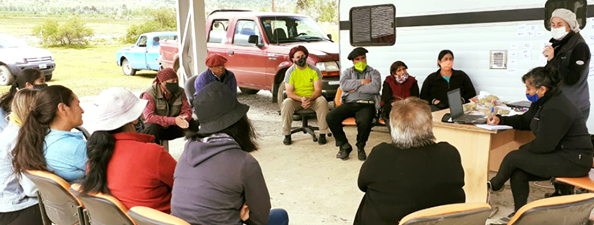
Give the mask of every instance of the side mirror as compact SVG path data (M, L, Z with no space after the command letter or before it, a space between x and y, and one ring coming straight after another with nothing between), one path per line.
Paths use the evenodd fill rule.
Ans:
M255 44L259 43L258 42L258 35L250 35L248 39L248 43Z
M327 36L331 41L332 39L332 34L327 34Z

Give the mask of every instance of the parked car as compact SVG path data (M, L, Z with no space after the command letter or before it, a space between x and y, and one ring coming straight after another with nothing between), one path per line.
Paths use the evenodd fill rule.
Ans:
M243 10L216 10L208 16L206 23L207 46L208 54L219 54L227 57L226 67L235 74L240 90L247 94L254 94L261 90L268 90L273 92L273 102L281 101L284 84L285 71L293 64L288 55L290 49L298 45L304 45L309 51L308 63L319 68L323 76L323 88L329 101L333 100L339 84L340 69L339 64L339 46L331 40L331 35L327 35L311 18L304 15L283 13L265 12L254 12ZM163 68L171 67L177 71L179 64L178 42L174 41L162 42L160 51L161 57L161 64Z
M54 58L51 52L47 50L29 46L25 41L7 34L0 34L0 85L11 85L17 76L22 70L30 68L39 68L45 76L45 79L48 81L52 79L53 72L55 68L55 63Z
M170 40L177 40L177 32L152 32L140 35L135 45L120 49L116 53L116 62L118 66L122 67L122 72L126 75L135 75L136 71L141 70L151 70L156 71L160 70L159 59L159 47L161 41Z

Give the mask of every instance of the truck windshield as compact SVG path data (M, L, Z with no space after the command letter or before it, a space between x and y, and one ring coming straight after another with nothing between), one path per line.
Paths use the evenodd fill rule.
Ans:
M281 43L311 41L316 41L329 40L324 31L311 19L307 17L296 17L286 16L282 17L276 16L278 17L263 17L260 19L269 43Z

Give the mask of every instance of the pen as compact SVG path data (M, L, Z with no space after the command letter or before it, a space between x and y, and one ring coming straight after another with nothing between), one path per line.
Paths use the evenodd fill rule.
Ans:
M492 117L494 113L494 107L491 108L491 112L490 116Z

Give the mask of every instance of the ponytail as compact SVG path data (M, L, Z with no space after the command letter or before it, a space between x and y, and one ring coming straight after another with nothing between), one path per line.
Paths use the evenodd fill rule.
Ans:
M122 131L122 128L112 131L96 131L91 135L87 141L88 172L82 179L81 186L81 193L98 193L111 194L108 187L107 178L107 170L109 161L110 161L114 151L116 139L114 138L113 133L118 133Z
M10 111L11 113L11 104L14 97L18 90L18 83L16 82L14 82L11 87L9 91L0 98L0 108L5 111L4 112L8 114Z

